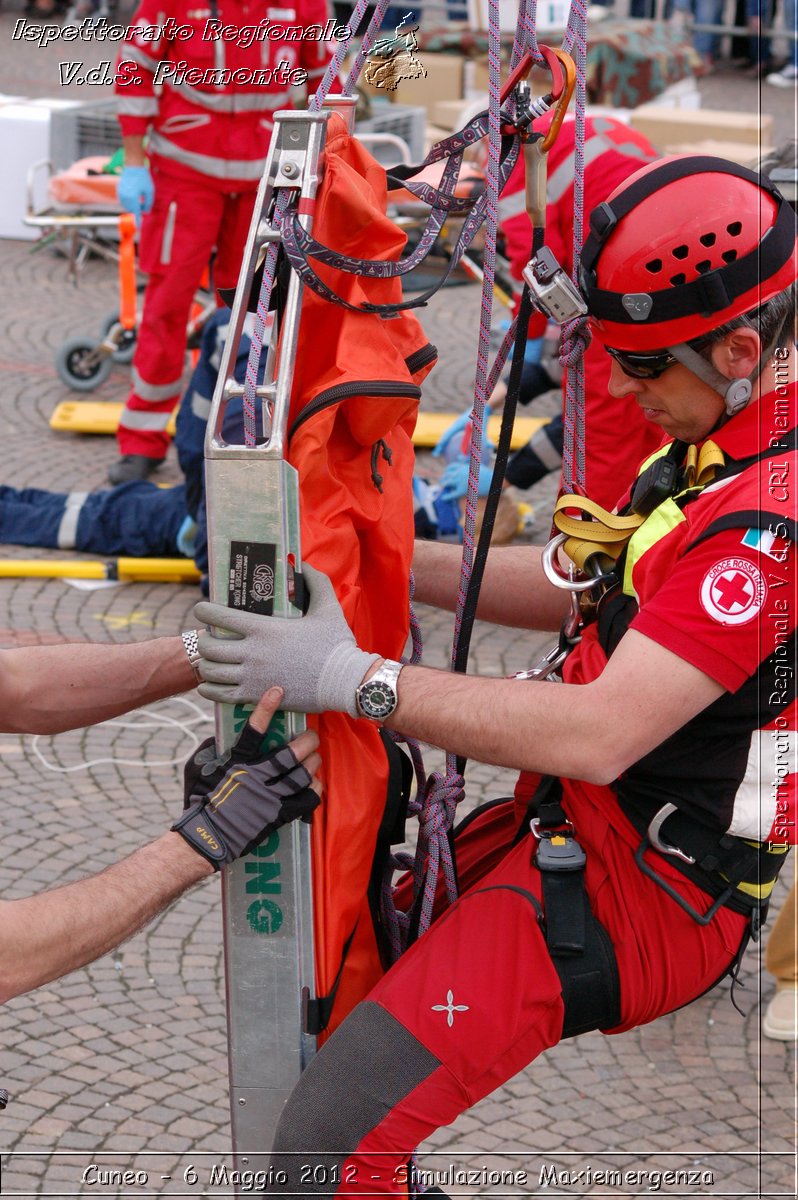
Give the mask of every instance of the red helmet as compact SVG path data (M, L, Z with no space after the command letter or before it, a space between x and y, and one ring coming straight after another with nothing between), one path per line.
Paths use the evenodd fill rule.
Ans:
M798 276L795 212L768 178L719 158L683 155L647 165L623 182L590 216L590 231L581 256L580 283L591 317L591 326L600 341L617 349L642 352L662 349L701 337L734 318L751 311L790 286Z

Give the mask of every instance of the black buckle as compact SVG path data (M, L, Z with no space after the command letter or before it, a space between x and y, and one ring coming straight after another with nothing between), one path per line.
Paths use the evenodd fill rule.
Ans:
M530 829L539 842L534 861L539 870L557 872L576 872L584 869L586 862L585 853L574 837L572 825L549 829L541 829L538 818L533 818L530 822Z
M618 223L618 217L608 202L602 202L591 211L589 223L591 230L602 244L610 233Z

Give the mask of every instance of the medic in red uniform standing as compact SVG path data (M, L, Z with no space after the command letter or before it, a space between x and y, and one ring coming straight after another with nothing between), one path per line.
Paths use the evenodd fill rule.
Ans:
M117 434L121 457L108 471L111 484L145 478L163 462L169 443L168 420L180 397L186 345L186 329L192 299L215 247L214 284L217 289L235 287L259 181L263 172L275 110L292 107L292 90L301 84L312 95L331 57L327 43L338 27L328 19L326 0L294 0L278 8L241 0L142 0L118 59L116 86L126 163L119 182L119 203L141 219L140 266L149 276L133 366L133 383Z

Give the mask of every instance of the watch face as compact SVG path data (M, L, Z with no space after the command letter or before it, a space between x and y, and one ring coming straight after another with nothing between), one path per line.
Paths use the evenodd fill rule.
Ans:
M361 708L365 715L375 719L381 719L390 715L396 706L397 698L392 686L382 681L372 680L363 685L360 690L359 699Z

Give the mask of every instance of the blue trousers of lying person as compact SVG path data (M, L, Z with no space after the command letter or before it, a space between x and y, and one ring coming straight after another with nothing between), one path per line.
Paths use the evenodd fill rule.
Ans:
M185 485L163 488L149 481L136 481L103 491L62 493L33 488L17 489L0 485L0 542L19 545L75 550L103 555L141 557L173 557L179 553L178 536L187 514Z

